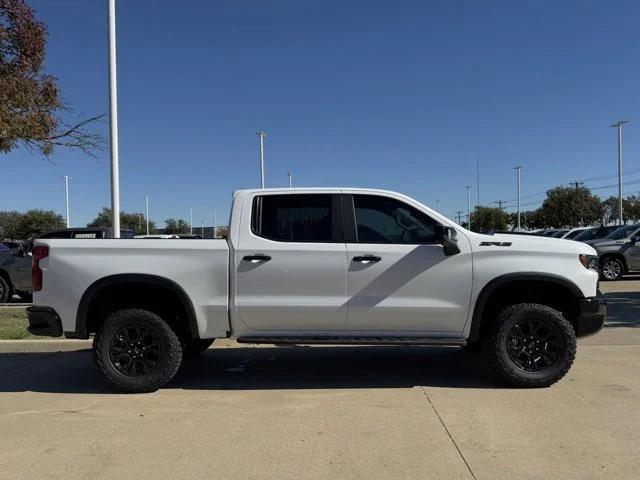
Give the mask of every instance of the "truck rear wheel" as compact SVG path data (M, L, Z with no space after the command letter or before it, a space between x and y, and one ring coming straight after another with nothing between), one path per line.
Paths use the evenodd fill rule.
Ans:
M484 350L492 365L502 378L512 385L523 387L544 387L549 386L561 379L569 370L575 358L576 348L576 336L573 328L560 312L545 305L530 303L523 303L505 308L499 315L493 329L484 339Z
M172 379L178 370L182 359L182 348L178 337L164 320L150 311L132 308L119 310L110 314L94 337L93 346L93 356L95 365L107 381L121 391L136 393L154 391L163 386Z

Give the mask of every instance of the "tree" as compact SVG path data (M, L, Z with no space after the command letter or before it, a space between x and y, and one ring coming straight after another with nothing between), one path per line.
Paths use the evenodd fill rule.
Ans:
M19 227L19 223L22 217L21 213L17 211L2 211L0 214L0 240L5 239L10 240L19 238L18 233Z
M618 222L619 216L619 201L617 196L611 196L601 203L602 212L602 222L605 224L614 224ZM633 195L622 199L623 207L623 223L639 221L640 217L640 198Z
M165 219L165 225L164 234L182 234L190 232L190 226L185 220L181 219L177 220L173 218Z
M45 73L43 67L45 57L46 29L45 25L34 18L34 11L22 0L0 0L0 152L7 153L21 144L39 151L48 156L56 146L61 146L79 149L91 155L102 149L104 141L100 135L91 132L87 127L101 117L101 115L82 119L69 123L62 118L62 113L70 112L71 108L62 102L54 77Z
M478 232L486 232L494 230L507 230L507 223L509 219L509 214L498 208L478 206L472 217L472 230Z
M134 213L120 212L120 218L121 228L125 229L129 229L133 231L135 235L142 235L146 234L146 223L144 214L135 212ZM89 227L112 227L112 221L111 208L103 207L96 217L91 222L86 225ZM156 228L155 222L151 220L149 222L149 230L151 234Z
M0 239L26 239L37 236L48 231L64 228L65 224L63 217L55 212L36 209L32 209L24 213L21 213L16 211L0 212Z
M540 214L545 227L556 228L568 228L595 224L602 221L602 204L599 198L591 193L589 189L585 187L557 187L547 191L547 197L540 209Z

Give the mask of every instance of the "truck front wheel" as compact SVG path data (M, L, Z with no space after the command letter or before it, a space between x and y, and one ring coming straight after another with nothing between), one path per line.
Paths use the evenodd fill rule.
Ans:
M492 330L484 339L484 350L492 365L502 378L512 385L523 387L546 387L558 381L568 372L574 360L576 351L576 336L573 328L560 312L545 305L530 303L524 303L507 307L500 313Z
M121 391L136 393L155 391L171 380L178 370L182 359L182 349L178 336L163 319L150 311L130 308L116 311L110 314L94 337L93 346L93 356L95 365L107 381Z

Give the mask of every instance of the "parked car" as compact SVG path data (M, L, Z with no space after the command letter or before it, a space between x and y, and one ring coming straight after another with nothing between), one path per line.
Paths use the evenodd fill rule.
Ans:
M574 240L583 242L588 244L592 244L604 238L611 233L619 228L619 224L614 226L607 226L593 227L586 230L577 235Z
M539 235L546 237L553 237L558 231L558 229L548 229L550 230L546 230L540 233Z
M555 238L562 238L567 232L568 234L569 229L559 229L555 231L550 237Z
M48 232L38 237L42 239L59 238L88 239L109 239L113 238L112 228L108 227L76 227L52 231ZM121 229L120 234L121 238L129 239L134 238L133 230L128 229Z
M592 247L581 243L523 235L476 234L412 199L393 192L363 189L293 189L250 189L234 193L229 240L175 240L163 242L142 239L93 242L78 240L39 240L35 242L33 276L36 305L27 310L32 334L86 339L94 333L93 354L97 368L107 381L125 392L155 391L174 377L184 356L206 349L217 338L233 337L240 343L442 345L477 347L481 343L490 363L507 382L515 386L538 387L551 385L563 377L572 365L576 350L576 337L599 331L605 318L606 305L597 297L597 258Z
M31 274L31 265L32 261L31 256L24 254L23 247L18 248L12 248L0 249L0 303L5 303L10 301L14 294L17 294L24 302L31 302L32 281Z
M561 238L566 239L575 239L575 237L586 230L590 229L590 227L580 227L576 228L573 228L567 231Z
M622 226L600 241L596 242L592 245L597 251L599 258L601 277L604 280L619 280L626 273L631 270L640 270L640 224Z

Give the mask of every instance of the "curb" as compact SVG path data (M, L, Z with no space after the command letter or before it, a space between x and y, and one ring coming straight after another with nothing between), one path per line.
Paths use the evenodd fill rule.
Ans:
M92 340L62 339L63 340L49 339L42 340L0 340L0 353L46 353L69 352L91 349Z

